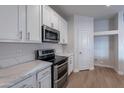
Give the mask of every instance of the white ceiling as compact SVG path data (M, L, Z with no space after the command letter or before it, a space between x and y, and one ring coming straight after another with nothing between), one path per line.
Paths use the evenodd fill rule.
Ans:
M108 18L112 16L118 12L119 11L124 10L124 5L114 5L107 7L109 6L101 5L52 5L50 6L54 9L61 15L66 19L69 19L67 18L73 15L77 15L90 16L96 18L94 19L104 18Z

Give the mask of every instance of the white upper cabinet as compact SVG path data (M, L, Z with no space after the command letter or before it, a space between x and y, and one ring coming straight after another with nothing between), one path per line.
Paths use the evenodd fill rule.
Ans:
M58 43L62 44L63 42L63 25L64 27L63 22L61 16L59 16L59 25L60 37L60 42Z
M67 36L67 23L60 15L59 20L59 25L60 37L60 44L67 44L68 43Z
M55 29L58 30L58 15L53 9L48 6L43 6L43 24Z
M18 40L22 39L22 32L19 32L19 6L14 5L16 6L8 5L4 5L0 6L0 40Z
M68 43L67 33L68 27L67 29L68 26L67 21L64 20L64 31L63 29L64 33L63 32L64 36L64 38L63 41L64 39L63 43L66 44Z
M48 26L51 27L51 10L49 6L43 6L43 24Z
M51 14L52 12L51 16L52 14L51 19L51 24L52 28L53 28L58 30L58 25L59 27L58 22L58 16L59 16L55 11L51 10L52 11Z
M25 41L26 39L26 6L25 5L21 5L20 7L19 5L19 25L18 23L19 27L20 37L21 41Z
M26 34L27 40L34 41L39 41L40 43L41 39L41 6L37 5L28 5L27 8L27 33Z
M41 16L42 11L41 10L41 6L36 5L32 5L31 7L31 5L27 6L23 5L16 5L18 6L13 5L9 6L10 5L2 5L4 6L0 6L0 34L1 32L0 37L0 42L13 42L30 43L41 43L41 20L42 22L41 18L42 14Z

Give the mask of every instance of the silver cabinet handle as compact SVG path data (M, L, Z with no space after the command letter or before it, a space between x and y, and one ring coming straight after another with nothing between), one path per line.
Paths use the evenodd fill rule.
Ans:
M39 82L39 86L37 87L41 88L41 82Z
M52 24L51 22L51 26L52 28Z
M54 26L54 24L52 22L51 25L52 29Z
M19 34L19 39L22 40L22 31L20 31Z
M63 38L63 43L65 43L65 40Z
M54 23L52 23L53 25L53 29L54 27Z
M30 40L30 32L27 32L27 40Z

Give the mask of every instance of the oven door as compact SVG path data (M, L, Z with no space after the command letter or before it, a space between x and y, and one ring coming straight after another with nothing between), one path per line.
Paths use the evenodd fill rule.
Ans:
M62 64L54 66L54 87L60 88L64 87L64 86L68 79L68 62L65 62Z
M46 26L43 26L42 29L42 41L45 42L49 42L58 43L60 39L60 32L54 29L50 28Z

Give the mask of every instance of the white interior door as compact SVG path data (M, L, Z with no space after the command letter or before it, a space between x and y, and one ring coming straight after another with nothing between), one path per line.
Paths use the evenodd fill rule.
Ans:
M93 68L93 48L94 50L93 45L94 47L93 42L93 18L90 17L78 16L77 21L77 37L78 35L77 39L77 43L78 41L77 46L78 46L77 48L77 52L78 56L77 54L78 58L77 56L78 60L77 58L78 62L78 69L81 70L89 69Z
M79 43L78 41L79 47L78 46L79 57L78 55L79 59L78 57L79 61L79 69L82 70L89 69L89 62L90 64L89 59L89 47L88 49L89 43L89 37L88 39L89 35L89 32L87 31L79 31Z

